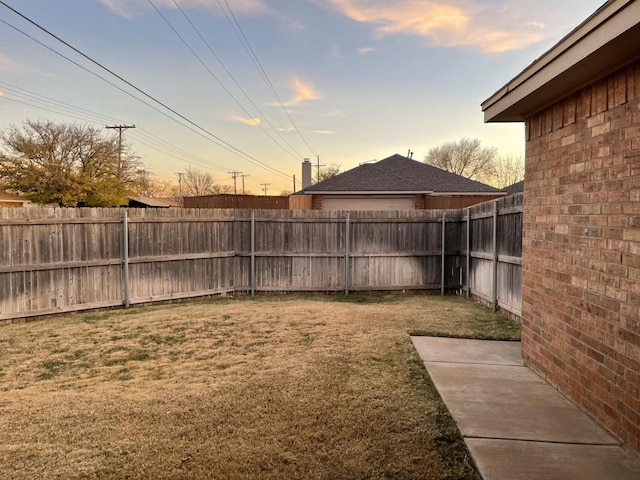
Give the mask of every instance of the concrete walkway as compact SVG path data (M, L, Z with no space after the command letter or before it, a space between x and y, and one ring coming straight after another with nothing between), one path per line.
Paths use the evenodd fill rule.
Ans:
M412 341L441 397L456 421L482 477L486 480L640 480L640 456L620 444L618 440L524 365L520 352L520 343L425 337L412 337Z

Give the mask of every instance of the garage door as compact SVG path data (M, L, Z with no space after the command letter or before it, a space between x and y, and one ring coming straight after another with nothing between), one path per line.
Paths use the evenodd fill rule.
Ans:
M414 202L413 197L333 197L323 196L323 210L409 210L414 209Z

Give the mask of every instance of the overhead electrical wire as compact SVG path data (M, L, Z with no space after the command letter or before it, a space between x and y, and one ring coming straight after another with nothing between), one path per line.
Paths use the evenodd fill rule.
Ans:
M55 54L75 65L86 72L96 77L120 91L135 100L136 100L152 109L158 113L186 128L196 134L200 136L206 140L210 141L234 154L237 154L224 145L218 143L203 133L195 129L189 125L185 124L141 98L137 97L104 77L96 73L40 41L29 34L1 19L0 18L0 23L4 24L15 30Z
M152 0L148 0L148 2L163 20L186 47L205 69L209 74L219 85L234 101L244 112L248 117L252 117L252 115L241 103L234 95L221 81L191 46L187 41L177 30L169 20L156 6ZM292 153L283 146L259 123L254 121L254 124L260 128L268 137L289 155L296 159L302 158L300 154L296 157L295 153ZM268 121L265 116L265 121Z
M206 138L229 151L238 155L249 161L285 178L289 179L290 175L280 171L261 161L224 140L154 97L91 57L28 17L6 3L2 0L0 0L0 4L10 10L15 14L75 52L87 60L116 78L148 99L162 107L202 132L206 134ZM3 23L25 35L45 47L78 66L80 65L62 54L47 46L21 30L5 21L0 20ZM116 85L84 67L80 67L97 76L113 86ZM173 117L163 112L169 118L176 121ZM116 86L120 90L126 92L121 88ZM155 111L159 111L157 108L153 107ZM142 102L149 106L148 102ZM184 126L182 122L176 122ZM137 97L132 96L140 101Z
M94 124L111 123L127 123L119 119L95 112L44 96L2 81L0 81L3 91L19 98L12 98L6 95L0 96L0 101L5 100L25 105ZM166 155L179 159L196 166L207 168L213 168L223 171L229 170L227 168L213 164L190 153L160 138L141 127L137 127L129 136L144 145ZM25 101L25 97L29 102Z
M318 155L301 132L295 123L284 103L281 99L262 65L254 51L249 41L227 1L228 0L222 0L225 5L227 10L222 6L221 0L217 1L227 20L230 24L244 48L246 52L249 56L278 103L288 118L291 124L302 140L312 153L317 157Z
M302 158L302 155L289 143L275 126L270 122L268 118L255 103L229 70L210 45L190 18L179 4L177 0L173 0L173 2L186 20L207 48L244 96L258 112L271 128L280 138L295 154L297 159Z

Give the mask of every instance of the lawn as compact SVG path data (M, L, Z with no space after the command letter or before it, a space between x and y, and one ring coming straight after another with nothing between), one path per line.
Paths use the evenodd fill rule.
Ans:
M50 317L39 321L0 327L0 479L317 479L479 479L453 421L437 395L411 343L409 334L445 335L475 338L518 339L520 330L512 322L462 298L415 295L354 295L348 296L271 296L227 298Z

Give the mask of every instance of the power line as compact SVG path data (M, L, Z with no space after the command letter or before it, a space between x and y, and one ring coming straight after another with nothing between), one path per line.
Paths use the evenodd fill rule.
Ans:
M303 135L295 123L284 103L281 99L254 51L244 32L227 1L228 0L222 0L224 3L231 17L228 16L220 0L217 1L227 20L229 22L244 48L261 75L263 79L286 115L290 122L302 140L312 153L316 156L318 155Z
M242 172L237 171L233 170L235 171L228 172L232 177L233 178L234 190L234 194L237 194L237 177L240 176L241 176Z
M302 155L295 150L272 124L266 116L255 103L237 81L222 61L216 54L197 28L178 3L177 0L173 0L173 2L186 20L218 62L251 104L259 113L264 120L292 151L288 150L281 144L258 122L254 122L273 142L289 155L296 159L300 159ZM241 103L236 97L222 82L208 66L205 62L190 45L188 41L181 35L169 20L157 7L152 0L147 1L192 54L196 58L209 74L243 111L249 117L253 116Z
M124 130L129 129L136 129L135 125L117 125L113 126L105 126L106 129L118 129L118 159L117 174L116 178L119 180L121 179L122 163L122 135Z
M154 97L86 54L25 15L15 9L2 0L0 0L0 5L2 5L26 21L72 50L87 60L113 76L147 98L169 111L194 127L208 135L211 139L215 139L215 143L232 152L238 154L248 160L288 179L289 175L274 168L265 163L258 160L231 144L225 141L211 132ZM9 26L26 35L33 40L44 46L45 45L13 26L3 21L1 21ZM71 62L79 66L77 62ZM59 54L70 61L71 60ZM50 50L54 50L48 47Z
M59 101L5 82L0 81L0 85L6 93L19 97L14 99L7 95L0 96L0 100L4 100L24 105L65 116L75 119L97 124L110 123L126 123L119 119ZM184 161L191 164L206 168L212 168L224 171L226 169L196 156L164 140L143 128L138 127L135 133L129 136L138 142L161 153ZM28 98L30 102L25 101L17 98Z

